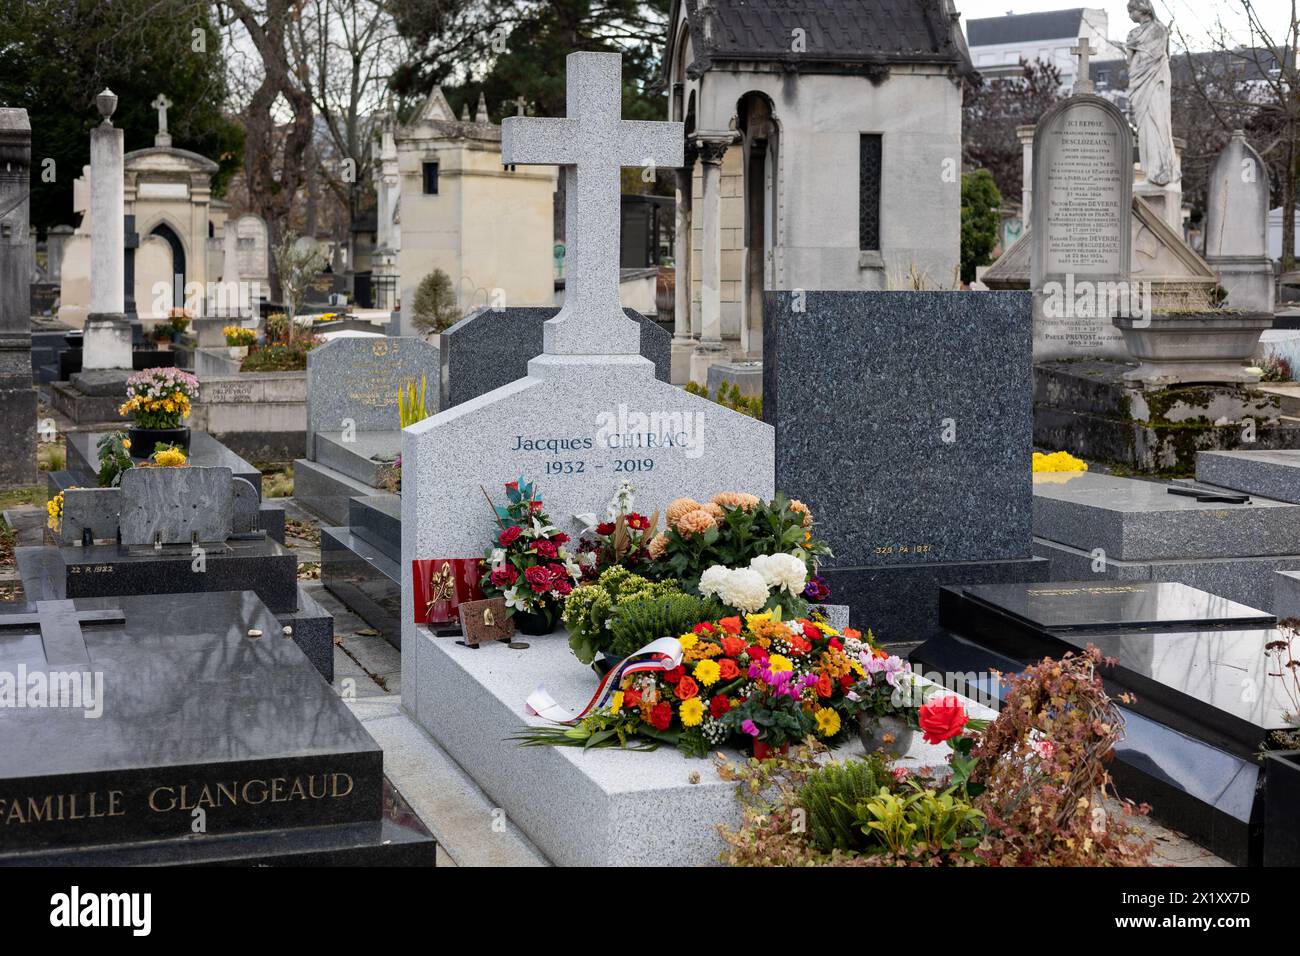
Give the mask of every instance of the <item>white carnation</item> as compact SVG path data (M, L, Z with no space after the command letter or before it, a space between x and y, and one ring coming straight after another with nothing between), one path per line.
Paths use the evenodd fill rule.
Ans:
M807 568L805 563L795 555L782 553L755 557L751 562L750 568L759 573L769 588L782 589L792 594L798 594L803 591L807 580Z
M754 570L746 568L727 571L717 591L718 597L725 603L744 613L751 613L760 610L767 602L769 589L762 575Z

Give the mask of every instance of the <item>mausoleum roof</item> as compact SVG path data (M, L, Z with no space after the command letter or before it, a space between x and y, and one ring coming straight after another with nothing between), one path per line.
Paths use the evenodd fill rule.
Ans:
M763 0L674 0L672 24L684 2L695 59L686 69L691 76L703 73L716 63L744 61L777 61L795 72L855 72L864 66L915 63L948 64L965 73L972 69L952 0L786 0L777 4ZM791 51L796 29L804 31L805 49L797 53ZM674 62L671 47L664 56L665 65Z
M169 166L183 168L187 171L214 174L220 169L217 163L197 153L173 147L155 146L125 153L124 158L124 166L128 169L162 169Z

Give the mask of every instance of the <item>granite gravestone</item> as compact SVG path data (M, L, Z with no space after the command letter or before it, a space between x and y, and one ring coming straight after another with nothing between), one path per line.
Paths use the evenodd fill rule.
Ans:
M20 693L39 675L58 696L58 706L7 706L0 709L0 813L6 823L0 865L174 865L203 863L432 864L434 845L424 828L400 823L384 805L395 797L384 781L382 751L351 712L280 630L276 618L255 595L247 591L171 597L133 597L39 601L33 614L0 614L0 671L28 675ZM204 809L204 832L194 833L195 808Z
M417 337L344 337L309 352L307 363L307 428L308 458L315 457L315 435L323 433L386 431L394 432L400 428L398 392L412 381L418 390L422 378L427 382L426 392L428 405L435 408L438 391L439 357L437 347Z
M36 483L36 393L32 386L30 279L33 240L29 228L29 182L31 159L31 130L25 109L0 108L0 446L6 451L0 458L0 487L26 486Z
M543 352L544 324L555 316L559 309L522 307L498 309L486 307L474 311L438 337L441 363L439 409L444 410L524 377L530 360ZM625 314L640 324L640 354L654 363L656 378L669 382L671 359L671 335L652 319L625 308Z
M225 542L233 530L232 474L227 468L184 467L180 468L132 468L122 473L120 486L122 499L119 520L123 546Z
M1121 707L1127 724L1110 769L1120 796L1153 805L1153 816L1237 865L1257 864L1261 858L1260 834L1259 753L1272 731L1285 727L1286 704L1279 681L1268 676L1269 660L1264 647L1280 637L1272 615L1178 583L1102 584L1084 582L944 589L941 616L946 630L909 655L923 671L947 675L952 690L1000 699L1005 689L993 672L1014 673L1030 663L1094 646L1116 662L1100 672L1110 693L1132 695Z
M1242 130L1237 130L1216 160L1209 177L1205 230L1205 259L1220 274L1220 283L1228 292L1227 306L1242 310L1272 312L1274 304L1273 272L1267 241L1270 188L1268 171L1257 151L1248 143Z
M479 558L493 537L494 519L483 490L499 495L505 483L521 477L535 482L551 518L570 535L583 530L577 515L602 511L622 479L636 485L638 510L649 513L684 495L705 498L721 490L739 490L770 498L773 491L772 428L657 380L654 365L640 354L640 327L623 313L618 296L619 177L622 165L676 167L683 159L682 125L620 120L620 56L579 52L568 56L568 118L507 117L503 125L503 162L564 165L567 185L569 270L566 302L557 316L544 324L544 353L528 362L528 376L419 422L403 431L402 559L403 593L402 670L413 685L404 703L433 734L432 686L420 669L431 636L412 623L410 567L414 558Z
M1103 285L1128 281L1131 248L1132 138L1127 119L1112 103L1100 97L1080 92L1052 106L1040 119L1034 133L1032 167L1033 187L1030 288L1034 291L1034 356L1035 361L1102 357L1125 361L1129 358L1120 333L1111 323L1112 310Z
M765 295L763 417L776 428L776 487L808 504L835 557L823 571L832 588L832 601L850 605L853 623L886 641L916 640L935 625L940 584L1042 579L1047 563L1031 560L1031 457L1032 447L1030 295L1022 292L956 293L884 292L780 292Z

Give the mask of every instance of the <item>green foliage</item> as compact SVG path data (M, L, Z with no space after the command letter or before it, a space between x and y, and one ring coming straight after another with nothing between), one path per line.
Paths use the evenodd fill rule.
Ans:
M655 601L681 595L680 589L674 580L653 581L635 574L620 565L605 570L595 583L579 586L566 599L563 620L569 630L569 643L574 654L583 664L590 664L598 652L609 649L614 641L616 622L626 608L635 602ZM645 641L630 648L629 654L643 646ZM638 608L636 614L644 616L646 612Z
M807 815L807 828L810 841L819 851L828 853L836 849L853 850L860 841L853 811L849 808L877 793L889 778L889 770L884 760L879 755L870 755L866 759L843 762L831 762L810 774L799 793L799 800Z
M98 462L99 460L98 481L100 487L119 487L122 473L135 465L126 446L127 436L124 431L114 431L102 435L97 442Z
M72 184L87 160L90 129L100 121L93 98L107 86L120 97L113 124L124 130L126 151L153 146L158 127L156 110L149 105L161 91L175 104L168 112L168 126L175 145L213 159L221 167L214 178L214 198L223 194L228 178L242 166L243 130L223 109L227 96L226 61L211 5L175 0L12 0L0 9L0 105L27 108L32 126L31 222L40 229L71 222ZM201 30L208 48L203 54L192 50L194 29ZM41 167L46 159L53 160L53 167Z
M723 614L722 606L715 601L683 593L676 593L655 597L630 600L619 605L617 615L609 621L611 639L607 650L614 658L622 659L654 640L664 637L675 637L689 630L701 621L711 620Z
M430 416L426 403L427 378L422 375L419 388L417 393L414 380L407 381L405 390L398 388L398 398L400 427L405 428Z
M686 392L709 400L744 415L762 420L762 396L749 397L744 395L737 384L724 381L719 385L716 395L710 395L707 387L691 380L685 387Z
M290 324L287 314L282 312L275 312L267 315L264 328L267 345L286 343L290 337Z
M961 193L961 277L964 282L974 281L977 267L989 264L992 252L998 243L1001 220L999 212L1002 198L992 175L988 170L981 169L962 174Z
M436 268L420 281L415 293L412 310L412 321L417 330L425 334L441 333L460 320L461 316L452 282L445 272Z
M852 811L855 825L863 836L859 848L863 853L886 852L897 855L943 854L953 851L969 851L979 843L983 813L951 792L937 793L911 781L911 791L892 792L883 785L875 796L857 800L853 805L841 800L842 806Z
M290 371L305 370L307 353L321 343L320 339L314 337L297 340L288 344L274 344L252 351L242 360L240 368L240 372Z
M313 241L303 242L291 234L287 234L273 250L273 257L289 322L289 340L293 341L295 326L293 321L297 314L297 308L310 284L327 263L327 257Z

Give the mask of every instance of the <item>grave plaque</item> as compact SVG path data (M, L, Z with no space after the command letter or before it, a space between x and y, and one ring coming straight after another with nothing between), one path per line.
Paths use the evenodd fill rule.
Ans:
M228 468L214 467L152 468L131 468L122 474L121 485L120 525L123 546L225 542L232 532L233 515L232 474Z
M1120 333L1110 322L1114 309L1109 300L1109 291L1128 277L1131 245L1132 141L1127 121L1117 108L1099 96L1074 95L1048 110L1037 125L1033 145L1033 192L1031 250L1031 286L1035 294L1034 360L1093 357L1129 358Z
M426 380L426 402L431 409L437 407L439 355L436 347L416 337L349 337L336 339L327 345L309 352L307 364L307 415L308 457L314 457L314 435L321 432L337 433L351 428L354 432L377 431L397 431L400 427L398 391L413 380L417 389L422 378Z

